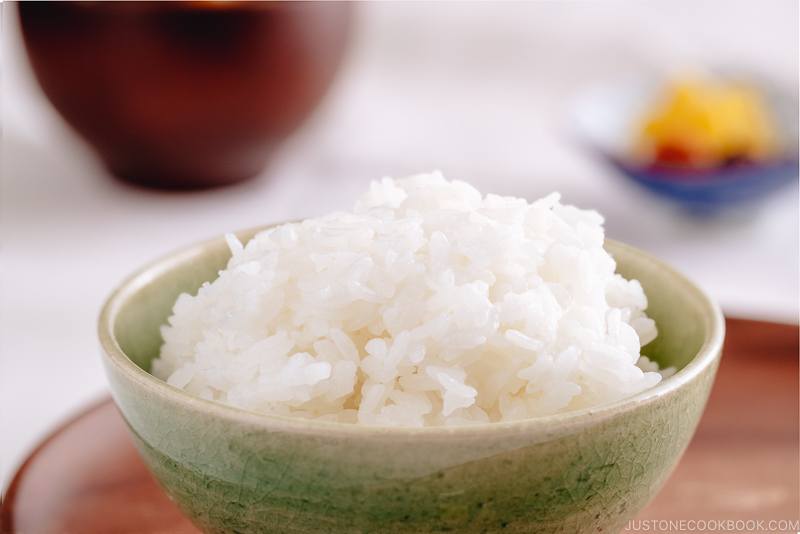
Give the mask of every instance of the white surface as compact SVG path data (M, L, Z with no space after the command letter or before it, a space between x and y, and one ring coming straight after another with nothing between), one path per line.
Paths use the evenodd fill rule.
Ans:
M320 213L348 205L369 179L440 167L450 177L468 180L483 190L535 198L557 188L570 203L596 208L607 216L608 235L650 250L690 275L721 302L727 313L796 323L798 311L798 189L788 188L757 210L706 223L691 222L608 172L572 142L565 119L569 96L595 80L660 66L709 61L753 67L792 84L797 80L797 3L769 2L458 4L362 4L359 31L347 68L323 108L264 178L225 190L186 194L167 194L130 188L108 179L88 149L54 115L32 81L18 44L15 13L3 5L3 114L0 294L0 464L6 477L33 444L59 420L106 390L94 330L99 306L112 287L138 265L183 244L232 229Z

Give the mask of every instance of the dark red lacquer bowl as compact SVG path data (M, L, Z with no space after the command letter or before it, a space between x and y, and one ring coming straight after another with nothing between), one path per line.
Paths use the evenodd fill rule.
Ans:
M312 111L330 85L345 50L352 17L351 5L345 3L275 2L26 2L18 4L22 31L32 67L46 95L64 118L96 149L113 174L133 182L161 188L197 188L229 184L252 176L262 171L273 151Z

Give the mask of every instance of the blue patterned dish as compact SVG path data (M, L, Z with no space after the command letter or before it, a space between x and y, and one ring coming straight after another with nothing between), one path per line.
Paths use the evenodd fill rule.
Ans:
M572 122L581 141L604 162L637 185L696 214L714 214L724 209L753 203L781 188L798 180L798 102L791 91L781 91L776 84L762 81L752 75L747 77L748 82L762 92L775 117L785 152L775 160L753 163L736 163L710 169L684 169L643 165L629 157L629 142L636 120L641 117L655 94L664 86L666 79L655 76L647 80L641 79L591 87L578 98L573 109Z

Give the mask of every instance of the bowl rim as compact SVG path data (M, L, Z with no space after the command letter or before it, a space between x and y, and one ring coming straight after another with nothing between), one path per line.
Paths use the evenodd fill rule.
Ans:
M113 366L126 379L150 393L194 411L265 430L310 434L333 434L343 436L381 436L396 437L425 435L426 437L473 436L478 437L487 433L528 431L535 430L547 433L558 429L583 427L616 416L670 395L696 379L720 357L725 333L724 317L718 304L685 276L652 255L628 244L609 239L605 239L605 246L635 254L654 265L696 297L704 310L705 339L697 353L685 366L673 375L664 379L655 386L630 397L592 407L549 415L517 420L464 425L412 427L347 423L254 412L215 401L202 399L170 385L138 366L124 352L117 342L114 332L117 316L124 303L149 282L170 269L201 254L209 248L224 243L224 234L170 252L148 263L125 278L107 298L99 314L98 329L102 360ZM278 223L248 228L234 232L240 239L282 224ZM117 400L112 386L112 396Z
M703 190L712 187L724 187L739 186L744 183L765 181L764 174L787 170L795 170L799 160L788 156L774 159L769 161L730 167L713 167L705 169L689 169L653 168L646 165L639 165L635 162L604 151L599 148L587 145L589 150L594 152L620 173L635 181L669 186L676 189L691 190ZM789 181L790 177L780 180Z

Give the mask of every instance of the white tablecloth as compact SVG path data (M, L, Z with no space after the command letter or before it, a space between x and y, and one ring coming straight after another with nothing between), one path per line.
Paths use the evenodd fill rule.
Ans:
M755 68L787 83L797 83L797 4L793 2L716 2L672 3L400 4L360 4L359 26L347 65L324 106L260 179L222 190L186 194L153 192L125 186L108 178L88 148L53 114L30 76L20 45L14 9L3 4L3 111L0 314L0 460L4 477L18 464L25 452L61 418L106 391L95 333L96 316L106 294L133 268L180 245L229 230L346 208L370 178L440 168L450 177L470 181L485 191L535 198L559 189L568 202L597 209L606 215L608 234L654 252L687 273L718 299L727 313L796 323L798 311L798 188L788 188L756 210L703 223L689 220L613 175L573 143L566 118L571 95L593 81L662 66L714 62Z

